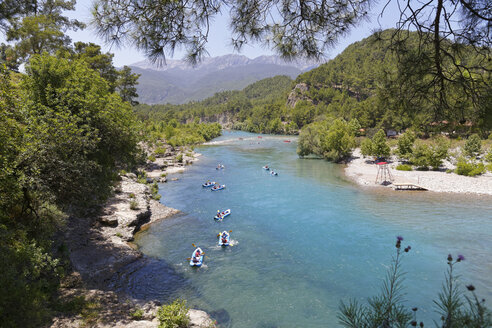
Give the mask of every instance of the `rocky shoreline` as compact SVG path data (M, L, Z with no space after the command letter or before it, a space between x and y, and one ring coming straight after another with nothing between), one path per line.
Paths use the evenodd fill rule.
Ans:
M94 304L95 309L90 316L78 313L73 315L61 314L53 318L52 328L89 326L94 327L110 327L143 328L158 327L157 310L161 304L157 301L145 301L132 299L109 290L109 281L126 265L142 259L143 255L132 243L137 232L160 220L167 218L180 211L166 206L153 199L150 185L141 183L134 173L127 173L122 175L114 194L103 206L91 215L84 217L70 217L67 223L64 239L67 247L73 273L63 281L60 291L60 299L69 302L83 298L87 304ZM147 182L166 182L166 174L183 171L185 167L197 160L198 154L188 151L178 162L176 158L180 150L174 151L169 148L163 156L147 162L144 168L147 175ZM214 327L214 321L203 311L190 309L188 314L190 318L190 327Z
M474 177L462 176L455 173L447 173L443 170L439 171L400 171L395 169L398 163L395 159L394 163L390 161L389 166L394 179L393 183L412 183L423 187L429 191L455 193L485 195L492 195L492 173L488 172L482 175ZM375 183L377 174L377 165L366 159L360 154L360 149L356 149L353 153L352 159L347 164L345 170L345 175L360 185L371 187L387 188L391 188L392 184L385 186ZM445 169L454 169L455 167L449 162L444 162Z

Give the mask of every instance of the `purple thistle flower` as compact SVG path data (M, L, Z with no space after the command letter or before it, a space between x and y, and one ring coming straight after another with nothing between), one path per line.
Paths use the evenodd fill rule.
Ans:
M460 262L460 261L464 261L465 259L466 258L462 255L458 255L457 261Z
M398 236L396 237L398 242L399 240L400 242L403 241L404 238L402 236Z

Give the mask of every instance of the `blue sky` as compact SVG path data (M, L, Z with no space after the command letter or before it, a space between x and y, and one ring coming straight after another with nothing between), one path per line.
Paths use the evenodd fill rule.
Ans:
M333 58L352 43L360 40L372 34L373 30L379 27L386 28L394 27L398 17L397 11L393 0L391 5L387 8L383 17L377 23L377 17L385 3L380 3L374 6L369 17L369 21L361 23L359 27L355 28L348 36L343 38L332 50L328 51L325 55L328 59ZM91 26L82 31L72 32L67 33L71 36L73 41L93 42L102 45L104 51L108 51L114 53L114 64L118 67L131 64L145 59L144 55L131 47L127 46L120 48L111 48L107 45L104 45L102 40L98 38ZM207 50L212 57L233 53L234 52L230 43L230 35L227 26L227 17L224 15L216 18L212 26ZM91 15L90 11L92 0L77 0L76 11L67 13L71 17L88 23L91 19ZM253 58L263 55L270 55L274 53L271 50L256 44L250 44L244 46L240 54ZM181 59L183 56L183 52L177 51L173 59ZM0 41L3 41L3 37L0 37Z

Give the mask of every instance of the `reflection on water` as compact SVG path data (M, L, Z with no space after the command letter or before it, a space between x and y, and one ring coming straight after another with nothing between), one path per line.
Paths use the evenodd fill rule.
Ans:
M351 298L362 300L378 292L394 251L395 236L404 235L404 246L410 244L413 250L405 256L403 266L406 273L406 298L409 306L419 306L420 319L430 325L435 316L433 303L444 277L447 253L466 255L466 261L457 267L463 283L474 283L480 296L491 299L492 266L492 244L491 197L429 193L397 192L385 189L363 188L348 182L342 172L343 167L320 160L300 160L295 155L296 142L284 143L285 137L265 137L261 139L246 133L230 133L199 149L204 156L186 172L178 175L180 179L160 186L164 204L183 210L182 214L156 224L138 236L136 241L148 258L145 262L128 268L117 287L139 298L156 298L165 301L178 297L187 299L190 305L208 311L225 327L336 327L339 302ZM203 268L189 268L186 260L193 250L192 242L201 247L208 254ZM232 247L217 247L217 232L232 229L231 236L237 243ZM207 178L227 185L226 190L213 192L200 186ZM213 217L217 209L231 208L232 214L221 222L214 222ZM274 178L261 167L267 164L280 173ZM220 161L226 169L218 171L214 168Z

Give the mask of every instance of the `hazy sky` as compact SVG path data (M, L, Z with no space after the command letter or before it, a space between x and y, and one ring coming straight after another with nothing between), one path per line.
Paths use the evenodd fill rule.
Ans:
M131 64L145 59L143 55L131 47L125 46L120 49L104 45L102 40L98 38L90 26L83 31L71 32L68 33L71 37L73 41L93 42L102 45L104 51L108 51L114 53L114 64L118 67ZM207 50L212 57L233 53L233 49L230 45L230 35L227 26L227 17L221 16L216 18L210 31L209 42L207 46ZM384 3L381 3L372 9L369 22L363 22L346 37L341 40L333 49L325 54L328 59L333 58L352 43L360 40L370 35L374 29L379 27L377 20L377 15L379 14ZM76 11L67 13L71 17L89 23L91 16L90 11L92 0L77 0ZM261 55L270 55L274 53L270 50L257 45L245 45L240 54L244 55L250 58L254 58ZM379 19L382 29L387 28L394 27L398 17L394 6L387 7L383 18ZM176 51L174 59L181 59L183 56L183 52Z

